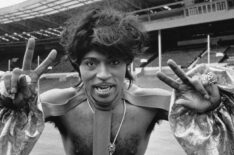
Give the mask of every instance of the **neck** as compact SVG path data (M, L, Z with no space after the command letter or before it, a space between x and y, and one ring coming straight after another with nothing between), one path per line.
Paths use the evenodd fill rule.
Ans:
M122 103L122 100L121 100L123 97L123 91L120 91L122 92L118 94L114 99L114 100L107 104L105 104L107 103L103 104L95 100L87 93L85 94L87 94L87 98L90 104L93 105L94 108L100 110L105 111L109 111L115 108L118 104Z

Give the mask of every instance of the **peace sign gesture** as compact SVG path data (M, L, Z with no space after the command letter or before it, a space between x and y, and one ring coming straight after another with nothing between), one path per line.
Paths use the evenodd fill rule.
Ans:
M3 79L5 86L7 96L12 98L14 104L18 104L22 103L23 100L26 100L36 93L35 89L39 78L46 70L49 65L55 60L57 54L56 50L52 50L44 61L34 70L31 69L31 66L34 52L35 44L35 39L31 38L28 41L23 61L23 64L22 69L16 68L11 72L9 72L9 71L4 74L2 79Z
M216 83L217 81L215 75L210 72L207 74L194 74L194 73L196 69L190 71L186 74L173 60L168 60L168 65L172 70L179 78L180 79L176 80L173 79L161 72L157 72L157 77L166 84L173 88L175 91L175 102L176 104L180 104L186 107L194 110L197 112L205 112L214 108L220 103L220 95L218 87Z

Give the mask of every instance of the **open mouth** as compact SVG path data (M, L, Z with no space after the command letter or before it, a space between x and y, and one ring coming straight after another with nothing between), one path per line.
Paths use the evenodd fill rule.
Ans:
M108 85L105 85L101 86L95 86L95 90L97 94L102 95L106 95L110 94L113 88L114 87L110 85L106 86Z

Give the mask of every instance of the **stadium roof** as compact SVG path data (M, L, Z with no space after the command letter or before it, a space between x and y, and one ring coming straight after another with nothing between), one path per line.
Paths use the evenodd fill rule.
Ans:
M219 21L223 20L227 18L233 19L233 9L216 12L212 14L203 14L187 18L184 17L184 7L186 0L27 0L23 2L9 7L0 9L0 47L8 47L15 46L16 44L21 45L25 43L28 38L33 37L46 44L53 42L57 42L63 29L63 25L66 20L72 16L76 12L82 11L82 7L88 6L87 4L101 5L109 3L111 5L129 12L137 14L141 18L146 21L147 21L145 25L147 31L152 31L163 25L165 29L165 27L171 28L172 27L176 27L175 24L188 25L200 23L207 23L212 22L217 20ZM220 4L226 2L226 0L218 0ZM207 21L199 21L198 18L203 20ZM168 20L164 19L168 16ZM163 19L158 22L158 19ZM176 16L178 18L173 18ZM181 22L177 21L181 20ZM122 9L125 8L126 10ZM168 23L165 22L172 22Z
M27 1L5 8L1 8L0 13L0 44L2 43L15 42L24 41L31 37L35 37L36 39L53 38L58 38L62 30L61 26L68 18L72 16L72 10L81 6L99 1L101 0L27 0Z
M27 0L21 3L0 9L0 46L9 46L9 43L24 43L28 38L33 37L40 40L47 39L58 39L62 30L62 26L67 19L71 17L74 13L82 7L88 4L98 4L98 2L105 2L110 3L115 5L119 5L119 9L123 7L119 3L124 3L124 7L128 8L132 11L139 10L150 7L173 2L181 1L183 0L156 0L158 1L150 0Z
M66 11L70 9L80 7L80 6L95 2L101 0L42 0L28 0L28 1L9 7L1 9L0 14L0 24L4 24L12 22L21 21L21 20L30 19L43 16L54 14L61 12Z

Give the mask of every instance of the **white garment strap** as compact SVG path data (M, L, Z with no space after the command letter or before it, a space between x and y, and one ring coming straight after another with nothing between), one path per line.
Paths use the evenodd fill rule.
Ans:
M93 155L109 155L109 151L108 149L110 142L111 126L111 122L112 112L110 111L104 111L96 109L95 109L93 127Z

